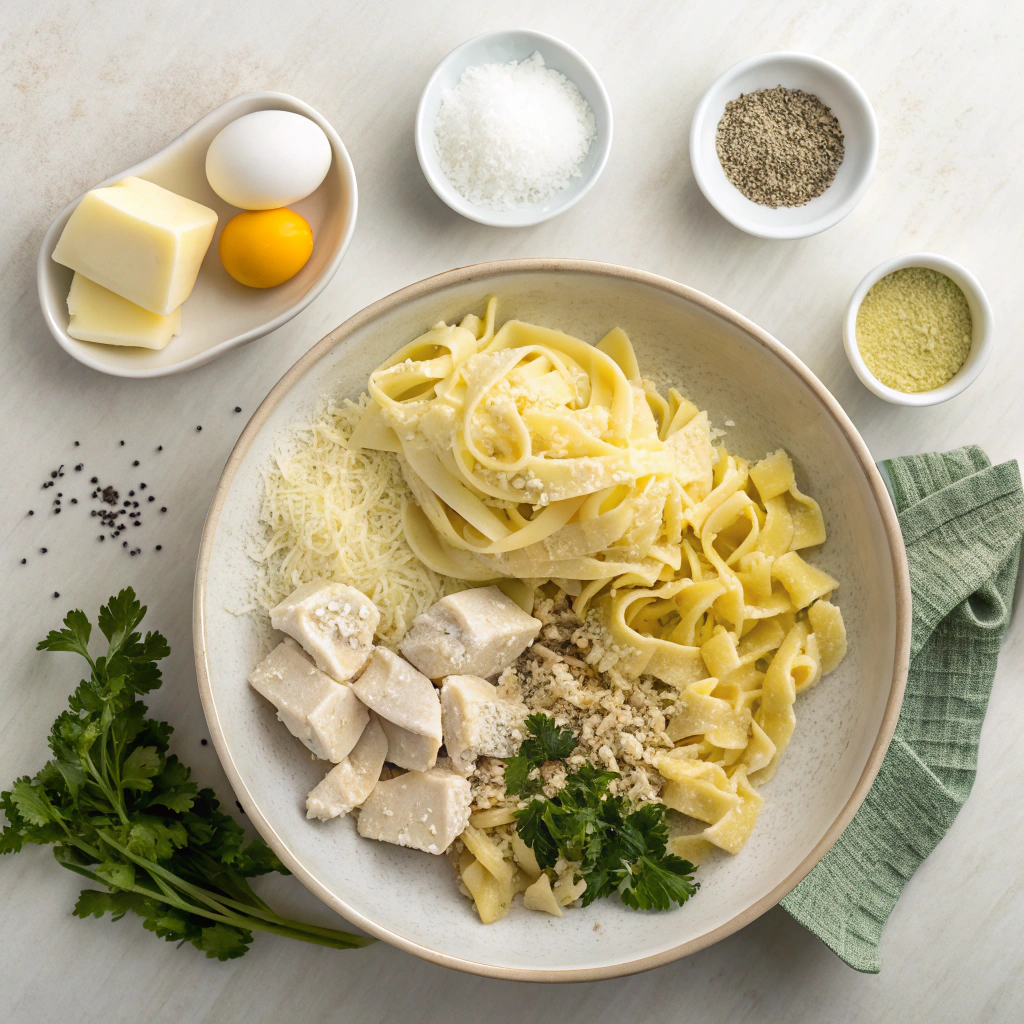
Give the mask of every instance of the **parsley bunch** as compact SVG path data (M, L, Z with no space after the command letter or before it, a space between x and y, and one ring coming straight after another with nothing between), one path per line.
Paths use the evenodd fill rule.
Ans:
M566 759L577 744L571 730L560 730L548 716L535 713L526 720L531 736L524 741L517 756L506 760L506 792L532 798L516 814L520 838L533 850L540 868L552 868L560 857L573 864L576 872L587 884L582 898L584 906L618 892L624 903L634 909L668 910L673 902L681 905L700 888L693 878L693 864L667 852L668 832L663 804L646 803L633 810L626 798L609 794L609 783L619 775L585 764L567 775L565 785L551 798L543 797L537 771L545 761Z
M73 914L83 919L108 913L117 921L130 911L142 918L146 929L171 942L190 942L212 959L227 960L245 954L257 930L340 949L361 947L375 940L280 917L256 895L246 879L272 871L289 873L262 840L245 843L243 829L220 808L214 793L190 781L190 770L167 752L171 726L147 717L147 707L136 698L162 685L158 662L171 652L162 634L136 632L146 612L129 587L110 600L99 612L98 625L108 643L106 653L94 659L88 651L92 625L82 610L70 611L61 630L51 631L36 649L77 653L89 663L90 677L81 681L53 725L48 742L54 757L33 777L20 777L0 799L8 823L0 834L0 853L16 853L27 843L53 846L57 862L107 890L83 889Z

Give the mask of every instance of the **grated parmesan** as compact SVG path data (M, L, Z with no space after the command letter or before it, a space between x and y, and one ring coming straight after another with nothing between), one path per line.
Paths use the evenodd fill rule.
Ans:
M250 553L259 565L256 599L264 609L271 609L302 584L318 577L352 586L366 594L382 612L377 634L385 643L396 643L414 619L444 595L465 589L466 584L432 572L417 557L407 543L402 524L402 507L412 498L393 453L349 447L348 441L366 406L365 394L359 402L327 403L309 422L293 429L288 444L277 452L272 464L263 474L264 490L259 519L264 531L262 547Z

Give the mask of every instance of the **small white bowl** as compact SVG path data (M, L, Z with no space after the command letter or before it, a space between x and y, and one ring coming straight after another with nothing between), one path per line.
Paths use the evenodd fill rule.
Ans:
M182 332L161 351L96 344L73 339L66 333L69 320L66 301L74 272L52 260L51 255L70 216L82 197L73 201L56 217L43 238L37 260L38 293L45 321L56 341L76 360L101 372L121 377L144 378L171 375L202 365L230 350L273 332L299 313L322 291L336 273L353 234L358 207L355 172L343 143L329 122L312 107L293 97L273 91L242 94L214 109L153 156L100 182L96 187L112 184L128 176L138 176L214 209L218 215L217 231L204 260L194 288L182 309ZM218 257L218 238L225 224L240 211L221 200L206 180L205 159L208 146L224 126L247 113L269 109L290 111L310 118L326 133L333 151L333 161L324 182L308 197L289 206L307 219L314 233L314 251L304 268L290 280L270 289L249 289L230 278Z
M943 256L930 253L911 253L882 263L865 276L853 293L845 315L843 332L845 349L850 363L862 383L876 396L894 404L919 407L940 404L960 394L979 376L989 356L993 342L993 313L987 298L976 278L962 266ZM884 385L871 373L860 354L856 334L857 314L865 296L874 284L894 271L913 267L930 269L946 275L961 288L967 300L972 318L972 345L966 360L954 376L943 385L927 391L912 393L902 392Z
M541 223L567 210L587 193L599 177L607 161L612 142L613 122L611 103L602 82L590 64L574 49L554 37L532 30L506 30L483 34L464 43L448 54L435 69L423 90L416 116L415 143L421 169L435 193L452 209L471 220L490 226L523 227ZM525 60L535 52L541 54L547 66L561 73L577 86L595 116L597 133L577 178L547 200L512 210L493 210L471 203L455 189L442 170L435 143L434 126L444 90L453 88L467 68L486 64Z
M854 79L835 65L816 56L793 52L777 52L754 57L734 65L714 82L702 98L692 120L689 145L692 170L703 195L726 220L747 233L769 239L795 239L814 235L836 224L852 210L865 192L875 167L878 151L878 127L869 99ZM716 132L727 103L744 94L781 86L790 89L799 89L817 96L836 116L844 134L844 158L831 185L824 193L802 206L773 208L750 201L728 179L716 153Z

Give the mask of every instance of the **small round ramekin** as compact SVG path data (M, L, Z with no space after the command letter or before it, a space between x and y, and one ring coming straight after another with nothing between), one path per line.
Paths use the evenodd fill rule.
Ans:
M994 331L993 313L987 298L977 279L963 266L941 255L919 252L896 257L879 265L864 277L853 293L845 315L843 333L845 350L850 363L861 382L876 396L892 404L921 407L940 404L958 395L977 379L987 360L993 345ZM967 300L972 318L972 345L964 364L946 383L928 391L909 393L891 388L880 382L869 370L859 350L856 333L857 314L865 296L874 284L894 271L916 267L934 270L945 275L961 288Z
M612 105L603 84L592 66L577 51L555 37L531 30L501 30L480 35L462 44L446 56L435 69L424 88L417 111L415 127L416 152L423 174L434 191L451 209L469 219L485 225L503 227L525 227L541 223L567 210L582 198L596 182L606 164L611 148L613 129ZM434 125L445 89L454 87L466 69L476 65L524 60L535 52L540 52L546 66L564 75L575 84L595 115L597 134L582 165L580 176L545 201L510 210L494 210L470 202L455 189L442 170L435 143Z
M797 52L775 52L752 57L729 68L710 86L699 103L691 124L689 147L692 171L702 192L712 206L731 224L752 235L768 239L797 239L814 235L838 223L857 205L868 186L878 158L878 125L869 99L857 82L839 67L819 57ZM844 133L845 154L832 183L822 194L801 206L773 208L755 203L740 192L727 177L716 152L717 127L729 102L747 93L778 87L799 89L817 96L836 116Z

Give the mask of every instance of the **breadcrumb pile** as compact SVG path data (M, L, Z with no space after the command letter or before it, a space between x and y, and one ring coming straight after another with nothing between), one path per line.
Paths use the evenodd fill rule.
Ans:
M549 797L560 789L567 773L589 762L621 775L610 785L610 792L638 801L657 800L665 780L653 766L658 755L674 748L665 724L675 711L677 692L651 677L629 675L629 666L637 652L616 646L597 617L591 613L583 623L571 609L567 596L561 593L556 598L544 597L536 603L533 614L544 623L537 640L498 679L499 694L509 699L520 700L533 712L541 710L553 716L557 724L575 732L579 745L564 764L550 763L544 767L545 792ZM472 778L474 809L486 809L504 802L503 762L482 757Z

